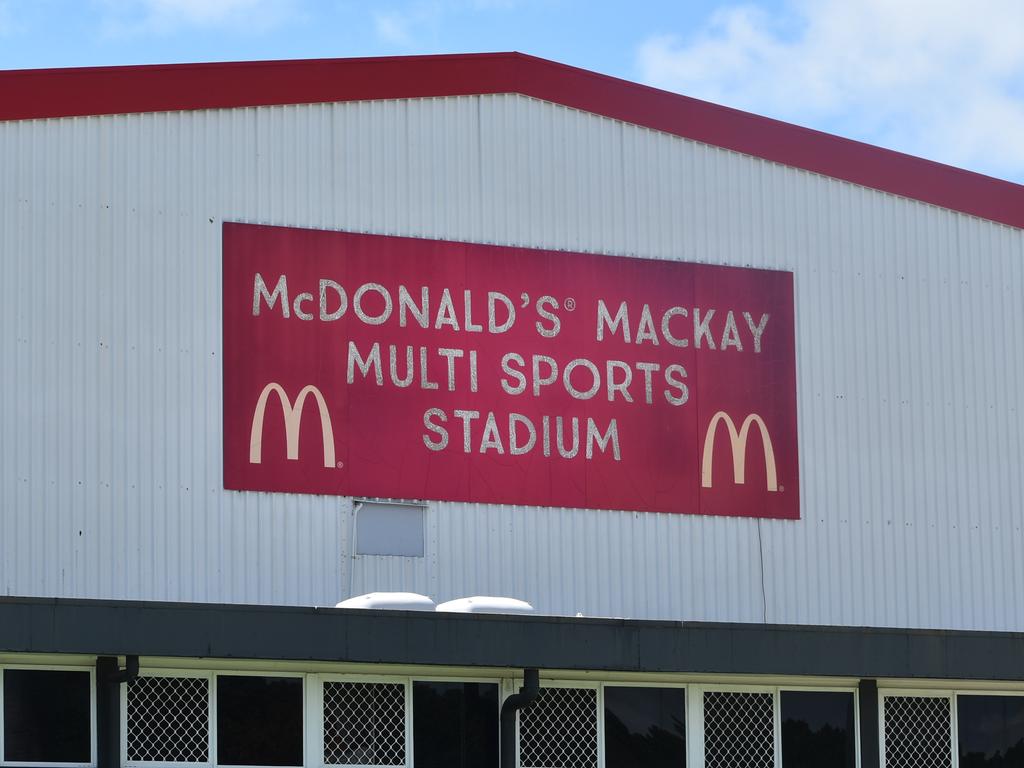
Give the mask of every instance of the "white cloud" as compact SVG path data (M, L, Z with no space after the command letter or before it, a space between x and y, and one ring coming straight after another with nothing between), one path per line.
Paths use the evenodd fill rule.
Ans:
M145 0L144 4L153 17L199 25L211 25L222 24L228 21L261 13L267 4L262 0Z
M396 11L378 13L374 15L374 22L376 34L383 42L402 47L409 47L415 42L411 28L414 24L412 19L407 15Z
M165 33L175 31L183 27L233 29L246 32L261 31L277 26L291 18L297 13L293 0L101 0L106 13L105 28L110 35L127 35L145 33Z
M388 9L375 12L373 16L375 33L381 42L409 51L431 49L440 50L444 47L443 38L446 31L459 28L461 20L468 16L491 15L492 23L497 15L513 11L521 5L524 0L414 0L399 6L391 5Z
M501 10L513 10L517 8L521 5L522 0L472 0L469 4L471 9L480 11Z
M646 39L637 53L643 79L650 84L740 108L830 130L900 150L1006 177L1024 177L1024 2L1016 0L789 0L772 14L754 5L733 5L718 11L696 35L686 40L666 35Z
M381 11L374 14L375 33L382 42L404 49L416 49L436 39L444 14L448 10L440 0L426 0L409 4L404 8Z

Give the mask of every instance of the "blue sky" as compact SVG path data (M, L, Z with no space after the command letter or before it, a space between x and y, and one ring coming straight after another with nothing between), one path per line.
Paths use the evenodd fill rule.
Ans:
M336 0L0 0L0 69L202 61L363 56L515 50L641 82L1024 183L1024 0L686 0L630 3L566 0L386 0L359 2Z

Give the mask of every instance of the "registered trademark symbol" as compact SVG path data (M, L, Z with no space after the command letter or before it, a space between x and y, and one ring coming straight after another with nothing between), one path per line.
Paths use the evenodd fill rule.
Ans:
M570 297L570 298L565 299L564 304L565 309L570 312L575 310L576 306L576 302L574 298Z
M779 492L783 492L785 491L785 487L781 485L777 487Z
M344 463L340 461L336 463L336 465L338 469L340 469L344 467Z

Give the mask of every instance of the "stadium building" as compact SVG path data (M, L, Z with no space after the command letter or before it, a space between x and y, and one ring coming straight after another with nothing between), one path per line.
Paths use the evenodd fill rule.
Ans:
M509 54L0 72L0 676L0 767L325 766L844 768L1024 766L1024 410L1024 187L524 55Z

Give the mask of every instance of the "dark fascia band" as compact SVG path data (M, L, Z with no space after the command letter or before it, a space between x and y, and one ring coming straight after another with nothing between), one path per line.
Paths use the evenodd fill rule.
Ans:
M662 673L828 676L867 678L916 678L1008 681L1024 680L1024 634L1016 633L742 624L720 624L540 616L447 614L424 612L343 610L315 608L0 597L0 652L115 655L459 666Z

